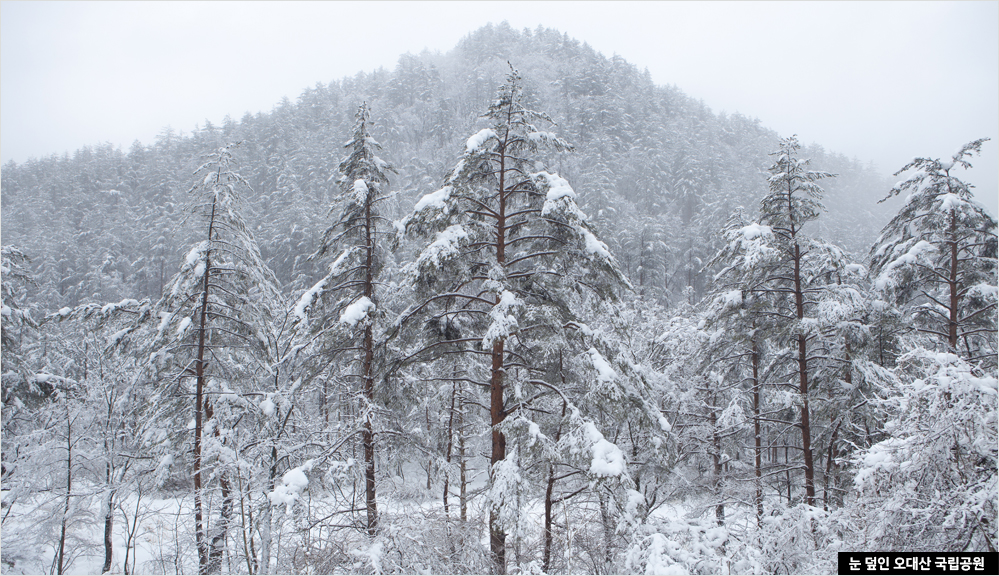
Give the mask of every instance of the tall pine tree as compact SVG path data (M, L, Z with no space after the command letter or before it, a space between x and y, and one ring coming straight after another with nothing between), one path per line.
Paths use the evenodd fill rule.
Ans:
M429 335L411 357L433 357L437 354L455 354L484 360L486 365L463 378L488 389L489 422L491 427L490 467L490 546L494 573L506 573L506 534L518 520L514 507L519 500L519 449L508 452L506 422L513 413L519 417L542 395L560 392L558 384L546 378L545 369L556 362L558 344L567 342L571 332L581 327L573 307L587 290L601 297L612 297L619 286L627 284L605 244L594 235L576 204L576 194L565 179L543 168L541 153L571 150L567 143L550 132L539 130L534 123L553 123L546 115L525 108L521 78L511 65L511 72L484 116L487 126L467 139L464 154L446 178L444 188L423 197L403 223L407 232L434 237L410 268L419 301L402 316L401 323ZM607 366L593 348L597 371ZM594 428L593 443L604 440ZM440 380L449 382L449 375L439 375Z
M321 318L314 322L315 329L324 334L320 339L322 352L329 362L346 355L357 363L357 369L349 374L350 378L359 382L362 394L362 439L365 470L365 503L367 518L367 533L374 536L378 522L375 476L375 383L379 365L386 365L375 357L375 318L379 316L377 290L381 283L379 277L385 258L384 249L378 244L384 244L386 219L381 214L388 196L388 173L395 170L376 154L382 147L370 135L370 113L365 102L357 110L352 139L344 145L349 152L339 166L339 195L330 211L336 220L325 232L314 258L321 258L334 251L340 254L329 266L329 273L299 300L296 312L301 318L318 295Z
M969 157L980 152L982 144L989 139L984 138L967 143L949 159L915 158L895 175L914 170L910 176L893 187L887 198L908 193L905 204L885 228L871 251L871 270L877 288L888 290L911 314L917 330L932 337L949 350L974 363L982 363L987 367L996 367L996 314L997 222L973 197L972 186L952 174L958 167L971 168Z

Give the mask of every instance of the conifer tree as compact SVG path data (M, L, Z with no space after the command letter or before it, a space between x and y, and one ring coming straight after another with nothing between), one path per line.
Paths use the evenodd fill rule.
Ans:
M894 186L885 199L904 193L908 194L905 204L886 227L871 250L871 270L877 288L889 290L898 304L906 306L918 331L933 337L951 351L974 363L981 362L987 367L996 366L996 311L997 223L973 197L972 186L952 174L958 167L971 168L969 158L980 151L987 137L967 143L949 159L915 158L895 174L915 170L910 176Z
M576 203L576 194L564 178L544 170L538 154L571 150L564 140L535 126L535 122L553 123L546 115L525 108L520 76L513 68L483 118L489 125L467 139L464 154L446 178L444 188L423 197L402 223L406 232L435 237L410 268L419 301L402 315L401 326L430 336L410 357L458 354L470 358L481 358L488 364L463 378L488 390L489 421L491 428L490 467L490 546L494 573L506 573L506 534L520 516L509 507L519 502L519 446L507 452L508 419L522 421L522 413L540 398L560 388L545 379L544 369L557 357L557 347L568 341L569 331L580 328L573 306L587 289L600 297L613 297L618 286L627 285L607 247L592 233ZM449 375L439 375L440 381L449 381ZM601 360L598 371L608 365Z
M357 370L349 374L350 378L359 382L362 396L362 439L365 470L365 497L368 534L374 536L378 522L375 476L375 385L379 365L384 366L385 362L375 357L375 318L380 316L377 292L380 285L379 274L384 264L385 252L381 246L387 233L383 227L389 221L380 214L388 197L388 173L395 170L377 155L382 146L370 136L370 112L365 102L357 110L352 139L343 146L349 151L339 166L339 195L329 212L336 215L336 221L324 233L319 248L312 258L317 260L337 250L340 254L329 267L329 273L301 297L295 311L304 320L306 307L312 307L320 317L313 321L315 328L323 334L320 345L327 364L346 354L358 363ZM320 304L311 305L318 295Z
M112 345L127 346L136 345L148 359L155 378L162 383L150 402L151 417L174 419L181 426L190 407L183 402L188 394L194 398L192 468L194 491L195 532L200 574L218 573L234 511L235 493L229 468L236 435L231 425L240 419L224 399L236 392L242 392L260 362L267 358L266 326L273 322L275 303L280 302L276 279L261 257L257 244L239 213L242 193L250 187L235 170L234 150L239 143L219 147L195 173L195 183L191 189L193 215L200 220L198 233L203 239L189 251L180 271L168 284L157 304L128 300L101 308L101 315L108 316L118 307L137 316L133 324L115 334ZM210 479L217 479L222 498L219 517L209 532L204 510ZM246 408L251 405L242 401L236 408Z
M0 350L2 354L3 371L2 380L5 430L9 419L6 409L9 405L13 407L24 401L16 396L36 395L37 390L30 390L28 365L23 357L22 344L25 336L31 336L38 328L38 324L33 318L29 307L25 307L24 298L26 289L35 283L27 266L28 259L19 248L4 245L0 250L2 257L0 265L2 303L0 309Z
M815 342L820 336L813 317L815 306L825 290L825 282L831 270L844 265L841 251L824 243L810 239L801 232L802 227L819 216L822 207L819 201L822 190L815 182L833 174L806 170L809 161L798 157L799 144L795 136L782 140L773 165L769 169L769 192L760 203L760 222L730 230L728 246L720 257L727 265L715 278L726 278L754 296L754 301L765 295L773 309L768 314L773 336L793 365L787 373L796 392L800 417L796 425L800 430L805 479L805 502L814 506L815 491L810 392L812 385L810 373L815 371L815 364L810 366L809 341Z
M885 419L882 440L860 451L851 458L856 471L853 481L855 499L846 506L860 528L853 536L856 549L912 551L929 548L944 551L996 551L999 539L997 483L997 392L999 388L994 369L985 373L954 353L933 351L918 347L900 357L895 373L897 377L892 396L873 399Z

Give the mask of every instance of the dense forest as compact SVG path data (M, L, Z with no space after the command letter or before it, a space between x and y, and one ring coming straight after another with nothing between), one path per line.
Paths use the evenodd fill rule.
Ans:
M997 538L997 225L961 178L985 139L956 144L952 158L915 158L889 181L877 168L770 131L749 117L715 113L674 86L658 86L634 66L550 29L517 31L505 24L483 27L447 53L403 54L396 67L317 85L270 111L178 133L168 128L152 144L100 145L2 167L2 572L7 573L836 573L837 551L995 551Z

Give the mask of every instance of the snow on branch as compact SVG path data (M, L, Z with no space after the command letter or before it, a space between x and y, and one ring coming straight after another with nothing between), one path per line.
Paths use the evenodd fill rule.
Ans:
M341 315L339 322L353 327L364 320L369 314L375 310L376 306L367 296L361 296L358 300L346 307Z
M466 145L466 151L469 153L473 153L483 146L490 138L496 138L497 136L493 129L485 128L468 138Z
M517 318L510 313L522 305L521 301L511 292L504 290L501 295L498 303L489 311L492 321L482 340L484 348L491 348L494 342L504 340L519 329Z
M592 459L589 473L595 476L607 477L612 476L619 476L625 472L625 460L622 451L614 444L605 439L592 422L587 422L584 426L584 431L588 440L592 443Z
M468 232L460 225L456 224L449 227L443 231L437 233L435 241L428 246L420 255L417 261L417 265L421 267L429 264L435 267L440 267L445 261L458 254L459 248L459 242L468 238Z
M268 493L267 496L272 505L285 504L286 508L290 508L299 497L302 491L307 487L309 482L307 473L311 472L314 463L313 460L309 460L301 466L289 470L282 476L280 484L276 485L274 490Z
M418 213L428 207L436 208L442 211L445 209L447 200L448 200L452 191L452 186L445 186L440 189L432 193L424 195L414 206L413 211Z
M875 285L878 290L884 290L886 287L895 285L893 279L894 270L899 267L916 264L919 260L927 254L937 251L936 247L924 240L919 240L904 253L899 256L889 263L875 281Z

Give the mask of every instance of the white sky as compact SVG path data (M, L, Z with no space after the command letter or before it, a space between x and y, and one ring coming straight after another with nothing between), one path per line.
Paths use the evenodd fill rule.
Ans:
M515 28L552 27L590 45L607 56L616 54L649 71L657 84L673 84L714 109L756 117L782 135L798 134L801 141L877 164L884 173L894 172L914 156L946 157L977 137L991 137L967 178L976 185L979 198L996 214L999 142L999 2L298 2L4 2L0 2L0 163L73 150L108 140L126 150L136 139L148 145L166 125L188 133L197 124L269 110L285 95L293 100L307 87L382 67L393 69L400 53L449 50L464 36L489 22L507 21Z

